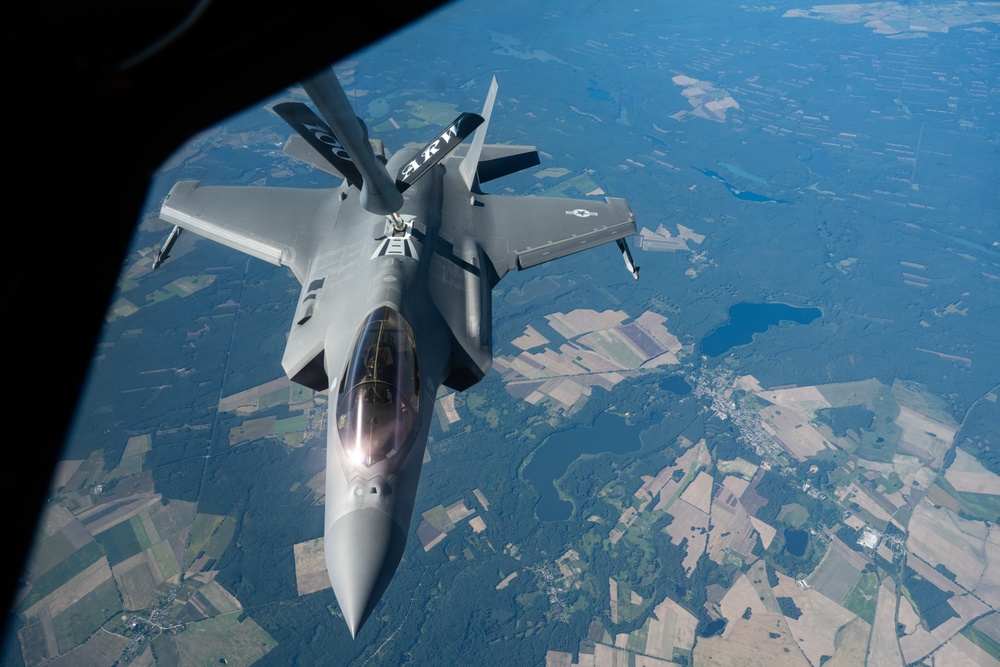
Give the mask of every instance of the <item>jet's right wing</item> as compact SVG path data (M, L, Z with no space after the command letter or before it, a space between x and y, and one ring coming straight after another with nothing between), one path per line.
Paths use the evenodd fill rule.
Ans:
M173 187L162 205L160 216L163 220L272 264L288 266L301 283L304 279L323 232L329 233L339 213L340 201L336 189L302 189L263 187L236 187L202 186L196 181L180 181Z

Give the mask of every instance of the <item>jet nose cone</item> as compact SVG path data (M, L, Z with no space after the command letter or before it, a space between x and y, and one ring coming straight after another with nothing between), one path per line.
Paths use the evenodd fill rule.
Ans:
M337 520L326 530L325 549L328 572L336 598L353 638L368 617L388 585L400 561L405 541L405 535L390 515L376 508L361 508L350 512Z

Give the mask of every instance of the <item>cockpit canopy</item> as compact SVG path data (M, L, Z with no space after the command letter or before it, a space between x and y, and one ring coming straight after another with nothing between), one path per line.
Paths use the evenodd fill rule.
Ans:
M403 447L407 445L416 426L416 412L419 406L419 377L415 344L411 328L398 312L387 306L376 309L369 315L356 342L339 389L337 411L337 426L342 444L349 460L367 467L399 455Z

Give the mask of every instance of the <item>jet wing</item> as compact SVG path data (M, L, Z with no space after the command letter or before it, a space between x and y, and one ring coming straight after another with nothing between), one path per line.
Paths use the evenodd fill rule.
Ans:
M478 206L473 207L473 229L491 231L486 235L476 234L501 277L509 270L527 268L635 234L636 228L633 214L625 199L607 197L605 202L555 198L476 195Z
M329 230L335 223L340 205L335 189L312 189L200 186L199 181L180 181L172 188L161 209L160 216L163 220L272 264L288 266L301 283L305 278L322 230Z

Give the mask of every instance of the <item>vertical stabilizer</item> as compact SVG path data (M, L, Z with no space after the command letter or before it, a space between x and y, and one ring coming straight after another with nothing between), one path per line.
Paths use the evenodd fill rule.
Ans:
M476 131L467 154L460 166L459 170L467 187L472 191L480 158L498 89L498 85L495 75L491 83L486 101L481 114L483 121Z
M326 69L303 82L304 88L341 143L350 161L354 163L363 180L360 197L362 206L371 213L389 215L399 210L403 204L403 197L383 164L376 159L361 120L356 116L346 95L332 70Z

